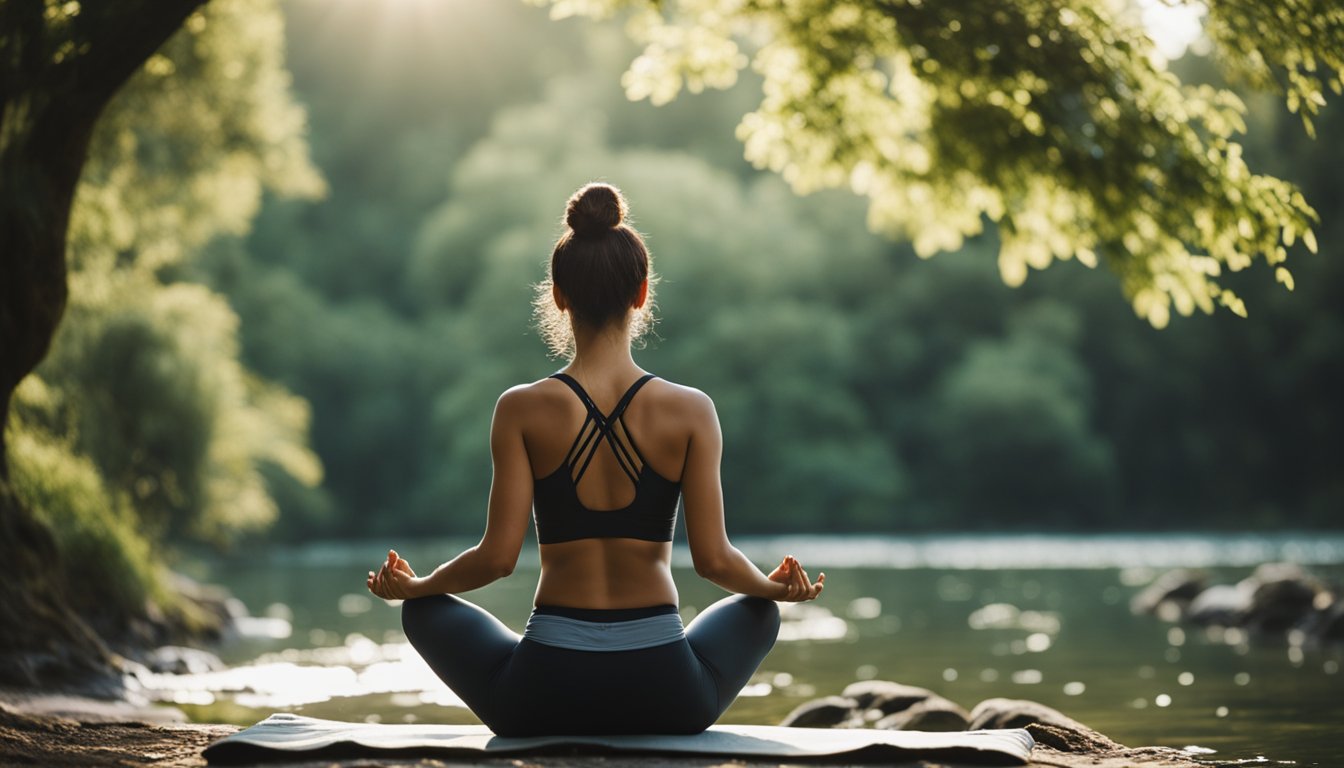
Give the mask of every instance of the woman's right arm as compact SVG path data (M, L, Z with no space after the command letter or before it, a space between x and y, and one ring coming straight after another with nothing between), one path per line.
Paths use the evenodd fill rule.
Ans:
M825 576L820 574L816 583L811 583L802 567L792 557L787 557L768 577L729 541L726 533L720 471L722 452L722 432L712 400L701 392L694 392L693 412L688 420L691 432L682 479L682 489L688 537L695 570L702 577L731 592L782 601L798 601L814 599L821 593Z

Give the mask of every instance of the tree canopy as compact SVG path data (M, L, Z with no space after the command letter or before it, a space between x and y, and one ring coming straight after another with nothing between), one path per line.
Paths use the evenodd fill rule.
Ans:
M1233 92L1206 85L1185 85L1153 56L1153 45L1125 3L1083 0L970 0L954 3L888 0L535 0L550 4L555 17L583 14L601 18L628 11L627 31L645 46L622 77L628 96L666 104L683 89L727 88L748 65L763 77L762 98L736 129L751 163L779 173L800 193L845 186L868 198L870 227L912 240L921 257L957 249L989 221L998 226L998 268L1005 283L1016 285L1057 259L1076 259L1091 267L1103 262L1116 273L1136 312L1160 328L1168 323L1172 307L1183 316L1222 305L1243 316L1247 308L1223 277L1261 260L1275 267L1275 279L1292 289L1286 248L1300 238L1314 252L1317 215L1294 184L1248 168L1237 135L1245 132L1245 105ZM1339 94L1344 63L1344 9L1327 0L1261 4L1233 1L1209 3L1209 32L1229 70L1259 85L1278 87L1309 128L1328 88Z

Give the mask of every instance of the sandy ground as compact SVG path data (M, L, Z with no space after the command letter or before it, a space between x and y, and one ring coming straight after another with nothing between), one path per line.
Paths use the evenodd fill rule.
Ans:
M185 723L176 710L67 696L0 691L0 766L90 766L155 766L175 768L206 766L201 750L214 741L239 730L236 726ZM389 768L455 768L478 765L506 768L717 768L721 766L782 767L777 761L753 761L642 755L604 755L567 752L521 758L498 758L464 761L400 755L383 758L309 759L266 763L294 768L347 768L381 766ZM1209 768L1217 763L1199 763L1172 749L1142 748L1104 754L1066 753L1038 743L1029 768ZM902 764L906 768L971 768L965 765L923 761ZM1058 741L1058 735L1029 725L1038 742Z

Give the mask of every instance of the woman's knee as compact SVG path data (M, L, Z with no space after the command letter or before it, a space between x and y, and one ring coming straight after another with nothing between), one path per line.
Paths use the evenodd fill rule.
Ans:
M763 635L773 643L777 637L781 624L781 613L778 603L769 599L757 597L747 597L746 603L756 618L756 624L761 628Z
M743 603L747 606L764 621L778 626L780 619L780 611L778 603L772 600L766 598L751 596L744 596Z
M401 608L401 619L403 631L414 646L418 639L433 631L434 624L441 623L446 613L451 612L459 601L450 595L434 595L418 598L408 599L403 602Z
M746 613L750 618L751 625L760 628L772 637L777 635L781 621L781 616L779 606L775 601L765 598L740 594L731 596L725 600L732 601L736 610Z

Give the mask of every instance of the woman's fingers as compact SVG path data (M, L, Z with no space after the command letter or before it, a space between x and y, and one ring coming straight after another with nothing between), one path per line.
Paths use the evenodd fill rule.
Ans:
M405 599L409 593L408 589L410 577L403 570L397 569L391 572L389 581L390 587L390 591L393 595L395 599Z
M793 577L792 581L795 592L795 600L804 600L810 591L810 586L807 581L805 573L798 562L794 559L793 564L792 573Z
M799 602L816 599L824 587L825 573L819 573L816 583L812 582L806 570L794 556L788 554L782 560L779 566L770 574L769 579L784 584L785 592L783 600L789 602Z
M796 601L804 601L816 599L824 587L825 573L820 573L817 582L813 583L805 568L794 559L793 564L793 577L791 584L795 586L797 591Z
M388 563L383 563L376 574L372 574L370 579L371 583L370 590L377 596L384 599L389 599L388 578Z
M812 586L812 590L810 599L816 599L824 588L825 575L823 571L819 576L816 582Z

